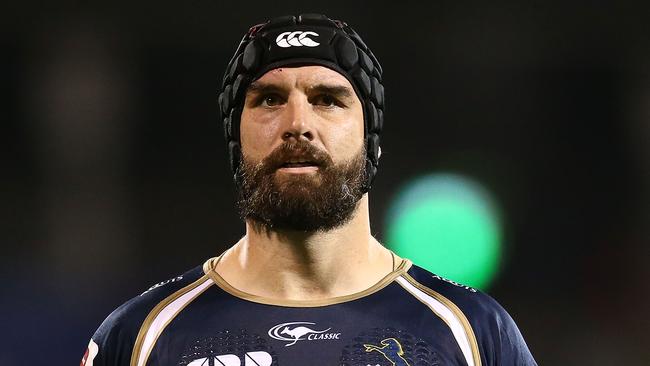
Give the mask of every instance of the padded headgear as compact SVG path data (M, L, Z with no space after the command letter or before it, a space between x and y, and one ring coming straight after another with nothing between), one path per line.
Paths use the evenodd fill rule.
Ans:
M384 89L382 83L382 69L377 59L357 33L344 22L330 19L321 14L305 14L297 16L283 16L252 27L243 38L229 63L224 76L219 100L225 135L229 150L231 167L235 175L236 184L241 160L241 150L239 134L241 115L245 99L246 91L251 83L273 69L285 66L320 65L335 70L349 80L362 104L364 117L364 135L366 147L366 177L363 189L369 191L377 171L380 153L379 136L383 125L384 103Z

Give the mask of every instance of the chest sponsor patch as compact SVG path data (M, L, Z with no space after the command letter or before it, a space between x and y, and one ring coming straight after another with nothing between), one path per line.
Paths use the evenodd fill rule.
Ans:
M270 337L277 340L286 342L285 347L293 346L300 341L311 341L334 340L340 339L341 333L333 331L331 327L326 328L317 326L317 324L312 322L288 322L279 324L269 329L268 334Z

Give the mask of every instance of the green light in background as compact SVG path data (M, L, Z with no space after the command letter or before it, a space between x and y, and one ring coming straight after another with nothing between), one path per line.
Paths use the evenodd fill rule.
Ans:
M387 228L387 246L401 256L411 259L415 263L439 275L460 283L484 290L494 278L497 272L501 255L501 226L497 211L489 194L482 186L464 177L450 174L432 174L417 179L406 185L398 195L388 211Z

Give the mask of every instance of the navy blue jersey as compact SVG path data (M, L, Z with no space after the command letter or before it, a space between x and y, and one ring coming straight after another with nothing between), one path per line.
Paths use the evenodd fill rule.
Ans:
M154 366L389 366L462 365L536 365L516 325L504 309L488 295L437 276L404 259L392 273L367 290L356 294L319 301L273 300L245 293L229 285L213 269L218 259L214 258L182 275L154 286L117 309L106 319L93 336L82 363L88 366Z

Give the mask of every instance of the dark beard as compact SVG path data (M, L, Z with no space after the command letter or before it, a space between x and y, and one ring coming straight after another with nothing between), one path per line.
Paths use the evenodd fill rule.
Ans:
M304 231L302 232L327 231L336 228L346 223L351 219L359 201L363 195L362 186L365 175L365 148L348 162L335 165L328 154L305 141L283 143L259 163L251 163L244 158L238 171L240 184L239 188L238 209L243 220L249 219L266 229ZM315 174L285 175L278 177L275 172L291 157L297 157L315 163L319 169Z

